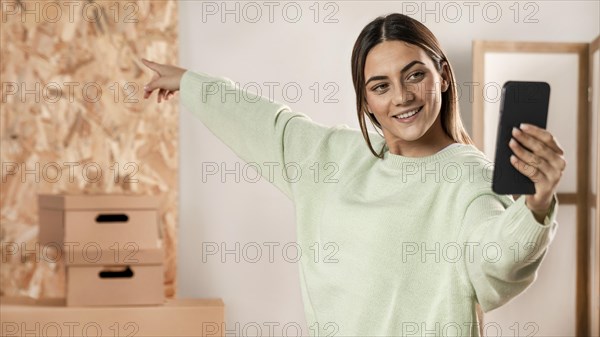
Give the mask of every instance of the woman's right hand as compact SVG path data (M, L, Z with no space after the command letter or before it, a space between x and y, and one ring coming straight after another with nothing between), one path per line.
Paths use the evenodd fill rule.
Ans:
M144 99L149 98L154 90L158 89L158 93L157 102L160 103L162 99L167 100L179 89L181 78L187 70L185 69L169 65L156 63L142 58L142 62L149 68L155 72L155 73L150 82L144 86Z

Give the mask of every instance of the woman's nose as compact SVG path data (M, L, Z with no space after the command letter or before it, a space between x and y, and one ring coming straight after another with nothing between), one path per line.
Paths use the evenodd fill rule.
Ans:
M406 86L398 86L394 93L393 102L396 105L404 105L410 102L414 99L414 95L410 87L410 85Z

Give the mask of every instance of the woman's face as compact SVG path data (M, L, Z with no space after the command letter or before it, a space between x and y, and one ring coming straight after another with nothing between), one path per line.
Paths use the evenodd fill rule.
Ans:
M378 44L370 50L367 56L364 70L365 74L367 107L381 125L384 137L391 153L412 157L419 157L433 154L454 141L442 130L440 115L441 101L441 94L448 89L447 69L445 63L442 69L442 74L438 73L431 59L420 47L401 41L385 41ZM399 116L407 113L412 114L418 111L413 117L404 118Z

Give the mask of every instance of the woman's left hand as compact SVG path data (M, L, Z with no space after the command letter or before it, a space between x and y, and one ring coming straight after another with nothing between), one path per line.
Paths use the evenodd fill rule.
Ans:
M538 219L543 219L550 209L553 195L565 169L566 163L563 150L554 136L545 129L529 124L524 123L520 125L520 129L514 128L512 132L513 139L508 143L514 154L511 157L511 162L518 171L527 176L534 182L536 194L527 195L526 200L526 206L536 215Z

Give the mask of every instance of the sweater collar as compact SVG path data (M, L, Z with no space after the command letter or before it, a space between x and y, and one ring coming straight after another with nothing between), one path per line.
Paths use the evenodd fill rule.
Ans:
M409 157L390 153L386 144L385 147L383 159L383 164L391 168L404 168L408 163L413 164L419 165L423 163L427 163L436 162L447 158L457 154L465 148L469 144L453 143L444 148L436 153L428 156L422 157Z

